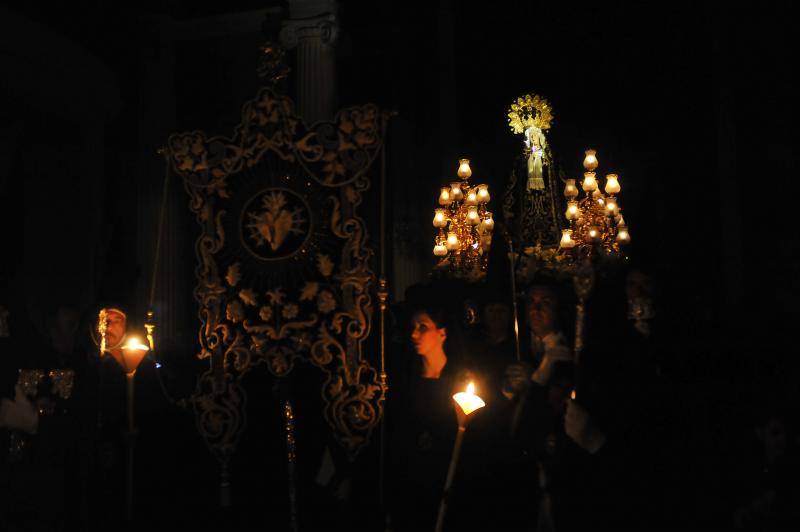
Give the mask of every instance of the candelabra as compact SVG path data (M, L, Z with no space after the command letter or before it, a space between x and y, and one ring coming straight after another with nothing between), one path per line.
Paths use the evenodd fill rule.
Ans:
M490 198L488 186L483 184L470 185L468 181L472 174L468 159L460 159L457 174L460 181L456 181L446 187L442 187L438 201L441 207L436 209L433 224L438 230L432 254L440 258L437 268L448 267L454 275L464 277L481 276L485 273L494 225L493 214L486 208Z
M620 246L630 242L630 235L621 211L617 195L621 189L618 176L614 174L607 174L604 190L605 195L600 191L595 171L598 163L595 150L586 150L583 164L585 171L581 187L585 194L584 198L578 200L579 191L575 183L576 179L567 179L564 193L567 199L567 207L565 215L571 227L563 230L559 248L566 253L576 254L583 257L590 257L598 250L609 255L617 255L620 251Z

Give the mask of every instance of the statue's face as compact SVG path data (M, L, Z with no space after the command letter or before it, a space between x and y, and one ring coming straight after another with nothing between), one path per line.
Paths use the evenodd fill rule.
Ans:
M113 310L109 310L107 313L106 348L109 350L120 346L126 334L126 316L120 312Z

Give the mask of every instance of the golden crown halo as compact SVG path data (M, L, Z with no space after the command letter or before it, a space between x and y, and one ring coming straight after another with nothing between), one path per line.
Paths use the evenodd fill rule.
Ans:
M518 98L511 105L508 113L509 121L509 125L514 133L518 134L522 133L530 127L536 127L542 130L549 129L550 124L553 119L552 109L549 103L546 99L535 94L527 94Z

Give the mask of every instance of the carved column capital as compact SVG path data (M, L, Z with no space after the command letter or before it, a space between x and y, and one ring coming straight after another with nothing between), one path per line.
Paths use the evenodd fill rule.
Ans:
M300 19L291 19L283 22L280 34L280 39L281 43L285 48L290 49L297 47L302 41L311 40L315 40L322 44L331 45L335 43L338 36L338 27L336 17L333 13L328 13L312 17Z

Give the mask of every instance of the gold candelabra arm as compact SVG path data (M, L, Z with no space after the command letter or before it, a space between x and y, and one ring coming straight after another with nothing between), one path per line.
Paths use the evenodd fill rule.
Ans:
M154 314L153 310L148 310L146 316L146 322L144 326L146 331L147 338L151 352L154 352L155 348L154 343L154 334L156 327L154 320Z
M104 356L107 346L106 336L108 327L108 321L107 312L105 308L104 308L99 311L98 317L97 328L100 338L99 355L101 359Z
M388 283L386 279L382 277L379 280L379 289L377 293L379 301L381 315L380 316L380 361L381 359L380 376L381 386L385 394L387 390L387 375L385 369L385 313L388 307Z

